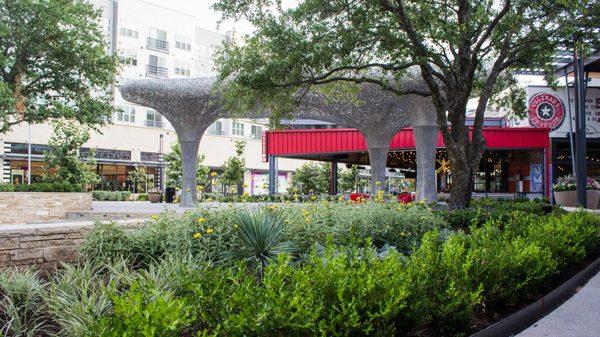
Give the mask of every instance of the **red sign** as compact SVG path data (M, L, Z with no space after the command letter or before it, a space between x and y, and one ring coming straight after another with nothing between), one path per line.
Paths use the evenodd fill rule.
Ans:
M565 115L565 108L562 100L553 94L545 93L537 93L529 101L529 106L528 113L530 125L539 128L548 128L555 130L563 123Z

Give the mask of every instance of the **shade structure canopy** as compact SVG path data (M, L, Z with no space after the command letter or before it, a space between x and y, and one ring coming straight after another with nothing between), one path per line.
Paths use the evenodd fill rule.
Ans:
M364 136L357 129L343 129L276 130L266 131L263 137L263 158L283 157L336 162L350 164L368 165L367 143ZM544 155L544 188L547 197L550 189L550 140L549 135L550 129L540 128L485 127L483 132L487 150L510 150L541 151ZM413 128L403 128L394 135L389 145L391 151L412 151L416 149L415 133ZM444 149L443 137L439 133L433 136L437 149ZM387 167L393 167L398 165L390 155L387 160Z

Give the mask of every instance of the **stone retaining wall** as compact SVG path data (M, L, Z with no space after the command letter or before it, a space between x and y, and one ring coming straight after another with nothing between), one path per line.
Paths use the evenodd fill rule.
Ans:
M87 233L93 226L92 222L81 224L64 226L40 225L34 227L3 229L0 226L0 267L15 266L25 267L28 266L34 266L41 269L51 268L60 262L67 262L75 260L79 255L79 246L84 242L84 238ZM140 220L120 223L127 229L135 229L144 225Z
M22 224L38 222L47 222L61 220L67 218L67 212L80 211L89 211L92 207L92 197L91 193L75 193L53 192L0 192L0 225L5 224Z

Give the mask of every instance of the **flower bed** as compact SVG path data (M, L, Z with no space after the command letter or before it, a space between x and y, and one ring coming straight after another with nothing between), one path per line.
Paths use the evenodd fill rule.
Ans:
M299 205L271 205L260 214L243 213L233 209L190 212L181 217L171 214L156 216L145 229L129 232L114 225L99 225L90 233L82 250L84 260L78 265L67 266L44 284L31 272L5 272L0 278L0 285L4 298L0 323L5 324L15 316L6 336L15 336L14 331L38 330L36 336L58 331L64 335L91 336L194 336L198 335L307 336L319 335L372 336L422 335L427 336L451 336L471 333L474 322L492 319L498 310L527 302L544 289L549 279L598 249L600 218L594 214L553 212L522 212L539 206L533 203L487 203L489 209L504 209L485 221L473 222L467 230L450 230L442 210L434 211L425 206L368 202L363 204L318 202ZM27 289L23 298L16 289Z

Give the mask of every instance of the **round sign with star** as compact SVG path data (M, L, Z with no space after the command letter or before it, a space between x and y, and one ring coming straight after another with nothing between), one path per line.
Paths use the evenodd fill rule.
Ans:
M565 115L565 108L562 100L553 94L545 93L537 93L529 101L528 117L530 125L539 128L547 128L554 130L558 128L563 123Z

